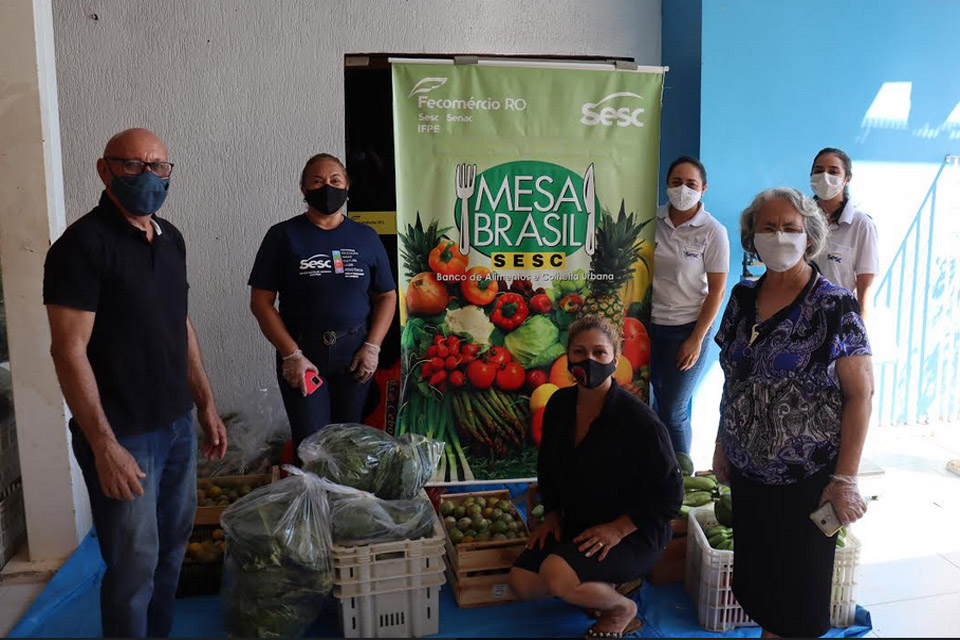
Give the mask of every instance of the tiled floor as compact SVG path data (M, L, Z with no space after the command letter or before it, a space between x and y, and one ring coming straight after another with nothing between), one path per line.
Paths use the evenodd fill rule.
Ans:
M960 478L944 469L948 459L960 459L960 424L874 428L868 439L864 468L882 467L884 474L861 479L864 493L879 494L879 500L871 503L866 517L852 528L863 543L858 601L871 612L874 630L869 637L955 637L960 635ZM0 585L0 632L5 637L43 588L42 584ZM693 452L697 468L708 468L712 451L706 444Z
M27 584L0 586L0 633L4 638L29 608L32 603L43 589L44 584Z

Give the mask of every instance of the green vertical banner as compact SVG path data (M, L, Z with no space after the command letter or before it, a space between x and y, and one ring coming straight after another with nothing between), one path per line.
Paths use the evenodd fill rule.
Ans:
M446 483L535 478L544 407L555 390L575 384L567 369L567 328L586 313L606 316L623 328L623 352L614 375L618 383L647 401L650 351L648 335L653 259L663 73L660 68L636 71L548 66L451 65L424 63L393 63L393 78L402 333L402 393L398 430L434 437L448 444L436 481Z

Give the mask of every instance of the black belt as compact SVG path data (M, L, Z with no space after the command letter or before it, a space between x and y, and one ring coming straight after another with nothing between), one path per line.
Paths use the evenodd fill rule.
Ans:
M352 328L340 330L326 330L319 333L312 333L304 336L306 339L319 338L325 346L332 346L341 338L355 334L366 329L366 325L359 325Z

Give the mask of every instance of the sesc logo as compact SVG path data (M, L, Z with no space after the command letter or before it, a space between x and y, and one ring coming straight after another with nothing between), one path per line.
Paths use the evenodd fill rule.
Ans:
M332 270L332 261L331 257L325 254L316 254L300 261L300 271L328 270L326 271Z
M408 95L408 98L412 97L417 94L425 94L446 84L448 79L443 77L428 77L422 79L416 83Z
M615 124L620 127L634 126L639 127L644 126L638 117L646 111L643 107L633 108L626 106L615 108L611 106L605 106L597 112L596 108L605 103L620 98L634 98L642 100L641 96L631 92L618 92L609 95L595 103L587 103L582 106L580 123L589 126L595 126L599 125L607 127Z

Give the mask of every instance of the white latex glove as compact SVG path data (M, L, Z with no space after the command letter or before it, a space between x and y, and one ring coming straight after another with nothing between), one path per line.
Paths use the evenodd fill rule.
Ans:
M363 383L371 379L375 373L378 367L380 347L372 343L364 342L355 354L354 358L349 370L357 381Z
M854 476L834 474L822 493L820 504L831 502L842 525L846 526L864 516L868 506L859 491L857 481Z
M283 377L290 386L301 391L306 396L306 387L304 378L305 374L308 370L318 373L318 368L299 351L291 357L283 361L282 370Z

